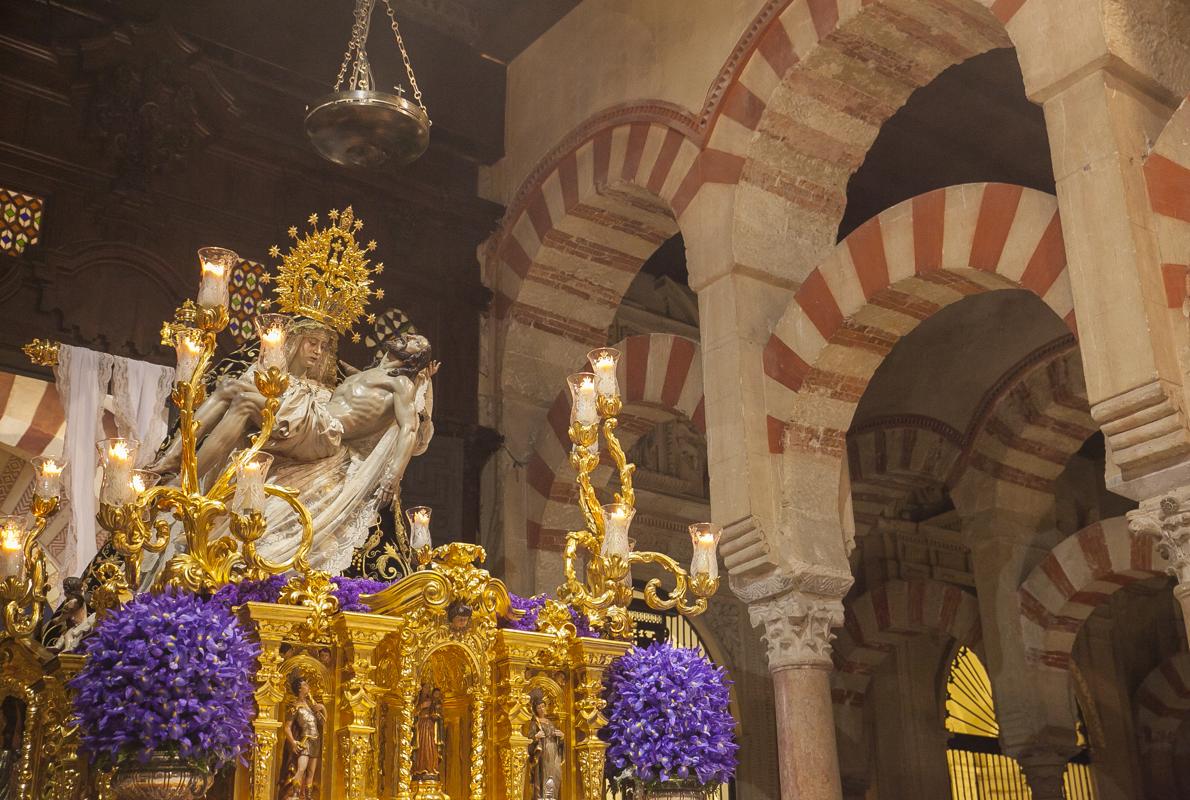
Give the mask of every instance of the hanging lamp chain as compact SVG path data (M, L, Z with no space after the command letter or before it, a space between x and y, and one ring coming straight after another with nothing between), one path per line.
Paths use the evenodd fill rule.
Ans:
M398 46L412 92L414 100L426 115L427 123L433 125L429 120L428 111L422 99L422 94L419 88L403 39L391 0L384 0L385 5L395 39Z
M369 32L372 12L376 0L357 0L351 35L343 60L334 85L334 91L339 92L347 75L348 65L352 66L352 73L348 85L349 90L353 91L357 89L369 91L373 82L371 67L366 51L366 43Z

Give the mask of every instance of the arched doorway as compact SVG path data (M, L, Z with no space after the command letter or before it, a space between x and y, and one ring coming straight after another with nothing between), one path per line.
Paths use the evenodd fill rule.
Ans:
M960 645L950 666L947 678L945 727L948 733L947 756L953 800L1031 800L1032 796L1019 762L1001 752L998 724L989 676L982 662L973 650ZM1064 779L1066 800L1093 800L1097 798L1089 765L1089 752L1081 723L1078 730L1078 744L1083 748L1068 764Z

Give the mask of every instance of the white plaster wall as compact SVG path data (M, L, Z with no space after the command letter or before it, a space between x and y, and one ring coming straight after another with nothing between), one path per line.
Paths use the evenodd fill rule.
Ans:
M639 100L668 101L696 114L702 107L710 85L748 25L763 5L763 0L585 0L509 64L507 80L505 158L481 172L480 195L506 205L528 172L564 137L592 115L616 105Z

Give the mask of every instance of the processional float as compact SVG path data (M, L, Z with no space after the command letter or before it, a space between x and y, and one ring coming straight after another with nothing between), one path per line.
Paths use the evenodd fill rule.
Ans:
M278 267L278 305L288 315L262 315L257 321L259 349L251 380L263 402L254 432L221 466L200 475L200 408L208 396L217 335L228 323L228 278L240 257L219 247L199 250L202 277L197 302L186 301L162 330L162 342L178 353L173 398L179 420L177 476L168 481L134 466L136 443L121 438L98 443L103 472L98 519L118 557L95 568L91 607L101 617L121 607L142 587L211 593L230 583L288 576L277 602L246 602L238 613L260 642L253 744L247 762L209 796L277 800L283 796L280 763L295 692L309 692L311 709L321 706L317 744L322 765L310 794L324 800L525 798L534 714L544 708L567 753L552 795L560 800L595 800L604 796L602 672L632 645L632 566L648 564L673 577L668 593L654 577L644 586L644 598L653 609L700 615L718 586L715 525L691 526L695 555L689 573L666 554L633 550L627 533L635 510L633 470L615 433L622 405L616 375L618 352L604 347L590 353L591 371L568 378L573 401L569 429L583 528L568 533L563 554L564 581L541 611L535 632L501 627L501 621L518 617L505 585L483 568L484 548L458 541L434 547L429 539L429 509L408 509L408 538L415 564L400 581L363 599L367 613L339 609L330 575L311 566L312 545L319 531L301 493L266 481L279 408L299 379L288 374L285 354L295 316L346 332L381 291L372 287L368 251L354 239L362 224L346 209L298 240ZM95 769L80 750L68 682L83 666L85 655L50 652L34 636L44 619L49 585L40 536L59 507L61 459L38 459L31 515L0 520L0 595L4 624L0 638L0 696L19 708L19 729L8 766L15 800L113 797L112 773ZM300 534L284 559L261 554L272 533L265 512L270 502L288 506ZM620 477L613 502L602 504L591 477L606 452ZM37 340L25 349L37 365L55 364L58 345ZM585 615L600 638L580 636L571 616L572 608ZM170 797L150 780L137 797ZM157 559L152 574L143 573L147 555Z

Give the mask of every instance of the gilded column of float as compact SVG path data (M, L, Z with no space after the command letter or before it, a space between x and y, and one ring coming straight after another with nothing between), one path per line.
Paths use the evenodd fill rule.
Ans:
M398 684L400 699L400 713L396 740L398 748L397 800L410 800L412 787L412 756L413 718L418 688L417 677L413 660L412 633L406 629L401 632L401 662Z
M486 757L488 740L487 733L487 688L478 682L469 692L472 703L472 737L470 773L470 800L485 800L486 768Z
M341 644L346 648L349 677L341 686L342 709L349 715L349 722L339 733L339 743L345 775L345 800L365 800L371 793L377 771L377 761L372 739L376 733L375 716L379 701L380 690L374 679L376 649L388 631L375 627L376 619L364 614L343 613L336 622Z
M274 772L275 754L282 722L279 716L279 706L284 697L281 669L283 659L280 653L280 647L285 638L291 634L293 626L305 618L305 610L268 604L248 603L245 614L255 625L261 645L255 697L258 711L253 723L255 739L251 769L251 800L272 800L276 779Z
M78 727L73 722L72 695L67 682L81 669L85 656L63 654L58 657L54 670L47 678L46 689L50 702L46 718L46 739L43 744L42 761L45 765L42 781L43 788L41 796L46 800L75 800L78 796L83 770L83 766L78 753L79 744Z
M523 733L530 719L527 690L528 682L524 673L524 664L509 661L505 668L506 675L500 685L500 709L502 713L500 756L506 797L523 798L525 778L529 754L530 739Z

